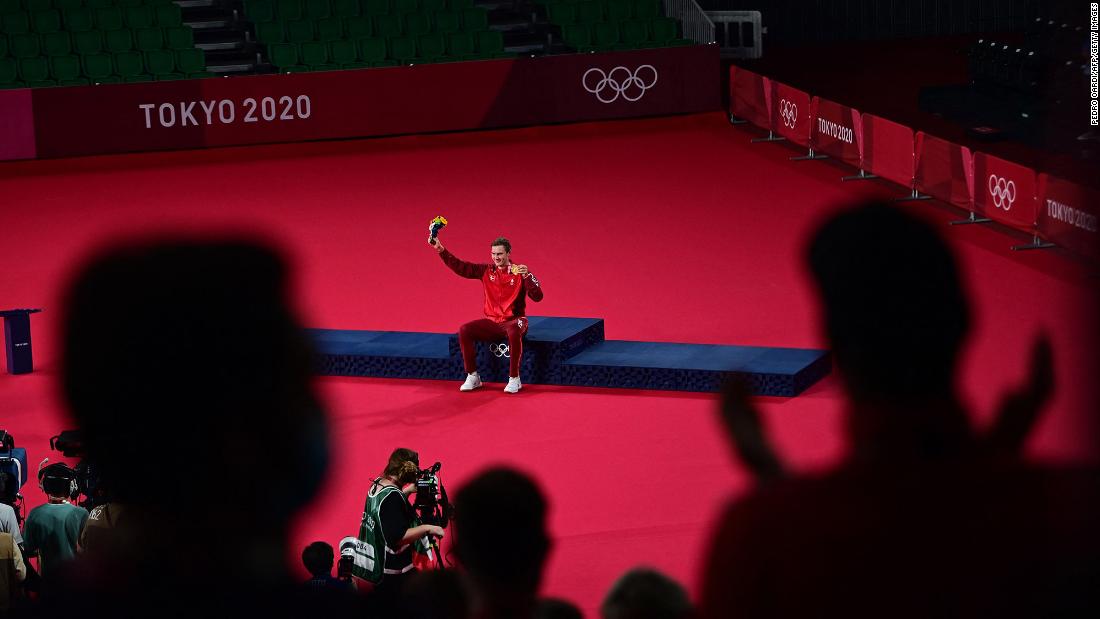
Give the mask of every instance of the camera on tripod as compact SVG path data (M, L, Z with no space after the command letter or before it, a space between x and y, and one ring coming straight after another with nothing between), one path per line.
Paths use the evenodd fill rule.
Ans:
M109 502L98 468L86 458L83 436L79 430L64 430L58 435L51 438L50 443L51 450L60 452L65 457L80 459L76 466L70 469L70 473L58 469L58 474L65 476L71 476L74 481L75 490L70 497L74 502L82 495L85 500L79 501L79 505L89 510L99 505ZM46 468L57 465L48 465L50 458L46 458L39 465L40 474Z
M413 507L422 523L446 528L454 513L453 505L449 502L445 488L439 478L440 462L436 462L431 467L419 471L415 483L416 490Z

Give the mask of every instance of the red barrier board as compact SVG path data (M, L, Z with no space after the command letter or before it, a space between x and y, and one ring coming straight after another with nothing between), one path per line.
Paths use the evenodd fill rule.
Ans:
M730 65L730 111L734 116L748 121L759 127L766 129L772 129L771 116L772 99L771 84L770 80L755 73L736 66Z
M32 91L28 89L0 90L0 161L10 159L27 159L36 157L34 126L33 122Z
M809 146L810 140L810 107L811 99L810 94L778 82L772 82L773 86L772 100L775 104L772 108L772 126L775 131L793 143L803 146Z
M1037 212L1037 202L1036 198L1037 182L1036 173L1030 168L979 152L974 154L974 212L999 222L1030 233L1035 231Z
M1100 260L1100 234L1097 229L1100 225L1100 191L1044 174L1038 176L1038 198L1037 229L1041 237L1077 253Z
M970 149L918 131L916 138L915 188L919 191L956 206L972 210L973 206L973 189L974 183L973 158Z
M33 90L34 122L38 156L47 157L418 133L708 111L720 108L718 47L713 45L626 51L343 71Z
M819 97L814 97L811 103L811 134L810 145L815 151L854 165L858 167L862 159L863 147L863 133L861 113L857 110Z
M864 112L863 117L864 147L864 170L902 185L907 188L912 188L915 158L914 147L914 131L908 127Z

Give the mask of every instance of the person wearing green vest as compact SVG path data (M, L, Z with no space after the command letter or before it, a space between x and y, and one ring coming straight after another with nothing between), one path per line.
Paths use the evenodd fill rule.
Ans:
M405 581L416 571L413 562L414 546L428 536L443 538L444 532L440 526L421 524L405 496L412 491L419 469L418 453L406 448L398 448L393 451L381 476L373 480L367 495L358 539L369 547L368 554L375 558L369 571L356 570L354 574L376 584L373 592L374 602L381 608L390 608L395 604Z

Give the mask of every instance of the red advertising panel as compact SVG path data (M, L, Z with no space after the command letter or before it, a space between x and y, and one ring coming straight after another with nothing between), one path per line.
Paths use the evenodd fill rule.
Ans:
M816 151L844 161L858 167L862 159L863 143L862 117L858 110L815 96L811 106L811 137L810 146Z
M746 120L764 129L772 129L771 118L771 81L760 75L736 66L730 66L730 112L735 116Z
M31 89L18 89L16 90L0 90L0 161L14 159L27 159L36 157Z
M974 154L974 211L995 221L1029 232L1034 232L1037 215L1037 202L1036 198L1037 184L1036 173L1030 168L979 152Z
M706 111L720 109L718 48L712 45L614 52L343 71L34 90L33 102L38 155L44 157L430 132Z
M1044 174L1040 174L1038 180L1038 203L1037 226L1039 235L1045 239L1067 248L1074 252L1100 260L1100 234L1098 230L1100 222L1100 191Z
M909 127L866 113L863 116L864 150L864 170L902 185L912 189L915 157L914 148L914 132Z
M803 146L809 146L810 134L810 108L811 98L808 93L777 82L772 82L773 88L772 128L779 134L796 144Z
M919 191L949 203L969 210L973 208L973 158L970 149L919 131L916 135L916 154L915 187Z

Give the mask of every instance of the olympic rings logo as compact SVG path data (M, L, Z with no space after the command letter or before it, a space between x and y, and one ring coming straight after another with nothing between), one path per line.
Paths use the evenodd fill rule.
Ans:
M647 90L655 86L658 80L658 73L655 67L646 63L632 71L623 66L618 66L605 73L602 69L593 67L587 70L582 77L582 85L586 91L595 95L599 101L606 104L616 101L621 96L625 101L636 102L644 95Z
M1005 210L1006 212L1010 210L1016 197L1016 187L1014 181L994 175L990 175L988 181L987 185L995 207Z
M510 349L508 344L500 343L490 345L489 349L496 357L501 358L510 358Z
M798 116L798 110L797 105L785 99L781 99L780 104L780 115L783 121L784 125L791 129L794 129L796 125Z

